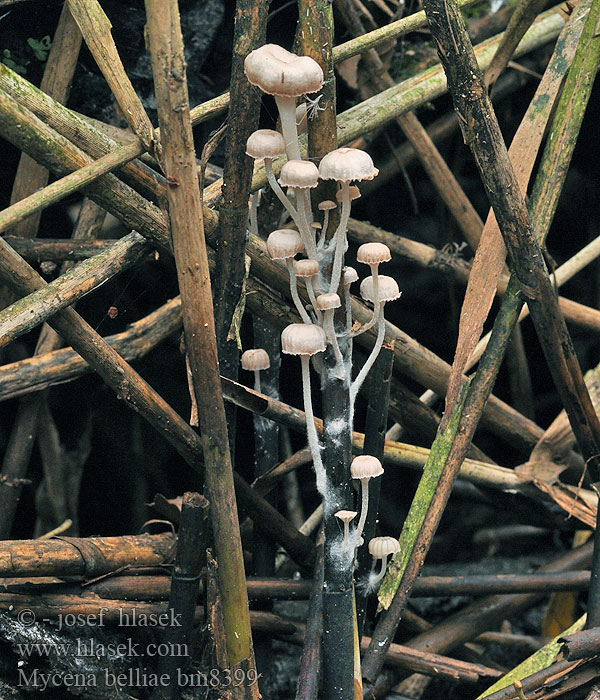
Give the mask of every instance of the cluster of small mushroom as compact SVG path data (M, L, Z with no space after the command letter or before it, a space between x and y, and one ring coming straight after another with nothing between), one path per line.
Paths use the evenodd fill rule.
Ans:
M245 71L249 82L274 97L280 114L281 132L262 128L248 137L246 153L253 158L263 160L268 181L291 221L287 226L271 232L267 240L267 251L272 259L283 261L289 273L291 297L302 322L289 325L281 335L282 352L300 357L308 438L317 478L317 487L322 495L326 495L326 478L312 409L309 361L330 346L335 360L333 374L349 384L351 407L382 346L385 332L384 304L401 296L395 279L378 273L379 265L391 259L389 247L377 242L362 244L358 250L357 260L370 267L371 275L361 282L360 291L362 298L373 305L373 316L367 324L353 326L349 286L359 278L355 269L344 266L344 255L347 249L347 230L352 201L361 195L354 183L372 179L379 173L368 153L355 148L339 148L325 155L318 167L311 161L302 159L297 128L297 99L320 90L324 79L321 67L312 58L292 54L279 46L270 44L251 52L245 60ZM352 338L377 326L377 339L367 360L355 379L351 381ZM325 200L317 205L320 221L315 220L310 193L320 180L335 180L339 186L335 201ZM284 154L287 158L277 179L273 169L273 160ZM331 237L327 231L334 211L339 207L339 222ZM364 496L356 543L360 538L368 504ZM344 298L345 316L343 323L335 320L336 309L342 308L341 294ZM251 230L256 233L256 209L254 201L250 217ZM298 280L304 285L309 303L302 303Z
M358 525L351 535L350 530L350 524L357 514L355 511L341 510L335 513L336 517L344 524L343 550L353 554L355 549L363 544L362 535L368 514L369 502L369 481L384 474L384 470L379 459L370 455L361 455L353 459L350 470L352 479L360 481L361 495L361 510ZM368 547L373 559L372 571L369 580L369 587L375 587L385 574L388 556L400 551L398 540L388 536L372 538L369 542ZM373 572L377 561L381 561L380 569L378 573Z

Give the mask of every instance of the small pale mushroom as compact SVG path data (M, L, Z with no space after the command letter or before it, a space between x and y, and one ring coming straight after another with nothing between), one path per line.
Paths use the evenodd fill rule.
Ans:
M321 179L333 179L341 184L342 209L339 224L333 237L334 257L331 279L330 291L337 291L340 279L344 251L346 242L345 238L350 212L350 183L354 181L371 180L380 172L375 167L369 154L362 150L344 147L330 152L324 156L319 165L319 172Z
M380 570L377 574L370 577L369 582L370 586L376 586L383 578L385 574L388 557L400 551L399 541L392 537L386 536L374 538L370 540L368 546L369 552L373 558L372 572L373 572L377 561L381 560Z
M375 286L373 277L369 276L362 281L360 288L360 292L363 299L379 306L377 337L372 349L365 363L352 383L350 391L351 402L353 403L359 390L375 361L380 351L384 341L385 331L384 304L389 301L393 301L397 299L401 296L397 283L392 277L381 275L378 279L378 286L377 297L375 294Z
M323 216L324 216L321 234L321 236L318 243L318 247L321 248L324 244L328 226L329 220L329 212L337 208L336 202L329 200L323 200L317 205L319 210L323 212Z
M260 371L265 370L270 368L270 359L267 351L261 348L257 348L246 350L241 356L240 362L242 369L254 372L255 384L254 388L257 392L261 392L261 388Z
M293 229L277 229L269 234L266 245L268 253L273 260L284 260L290 277L290 292L296 308L305 324L311 324L312 322L298 295L296 275L294 270L293 261L293 257L298 253L304 251L304 242L299 232Z
M280 132L269 129L259 129L250 134L246 143L246 154L254 159L263 159L266 173L269 182L275 181L275 177L272 169L272 162L275 157L285 154L285 144L282 136ZM258 227L256 217L256 209L258 201L258 193L252 194L252 204L250 214L251 226L251 230L254 235L258 235ZM291 206L284 193L275 191L279 199L284 198L286 201L281 203Z
M281 336L281 347L284 354L298 355L301 360L304 408L306 416L307 437L315 469L318 493L324 494L326 480L317 431L315 426L312 405L310 374L310 357L325 351L327 342L325 332L318 324L291 324L284 329Z
M354 201L362 196L358 187L352 184L349 188L349 193L350 201ZM336 201L341 202L343 198L343 193L341 189L336 192Z
M377 323L381 306L378 304L379 292L379 279L378 268L380 264L391 260L391 253L388 246L379 242L370 242L361 245L358 249L357 254L357 261L369 265L371 272L373 291L371 296L374 306L374 313L369 322L365 324L357 331L352 335L358 335L370 329Z
M334 314L336 309L341 307L341 300L338 294L334 292L330 292L316 296L316 308L324 312L323 329L324 327L328 342L332 345L336 361L340 366L343 365L343 359L336 336L334 325Z
M361 455L354 458L350 466L351 477L360 481L361 487L361 507L360 516L356 532L356 541L361 537L367 517L369 500L368 496L370 479L380 476L385 472L379 459L371 455Z
M316 314L318 322L320 323L322 319L322 315L316 304L316 297L314 288L313 279L319 272L319 264L316 260L308 258L309 259L294 260L293 264L295 273L298 278L304 278L308 294Z
M310 227L312 220L309 189L315 188L318 184L319 171L316 165L310 161L298 160L289 160L282 168L279 179L279 186L293 189L296 196L296 202L299 218L296 222L303 237L307 253L312 258L316 258L316 245L313 231Z
M248 138L246 144L246 154L255 159L263 159L268 182L277 197L300 231L302 231L306 246L312 238L308 223L304 223L307 215L296 209L283 191L274 174L272 164L274 158L285 153L285 145L283 137L278 131L267 129L261 129L252 133ZM311 161L298 161L308 163L309 168L305 168L305 173L310 172L310 176L315 184L310 186L317 186L318 168ZM282 173L288 164L287 162L282 169ZM305 209L304 203L301 210Z
M350 542L349 535L349 524L356 516L358 512L347 510L340 510L335 513L335 517L336 517L344 524L344 528L343 547L344 551L348 551Z
M287 157L291 160L301 158L297 133L296 118L296 98L303 94L316 92L321 89L324 79L323 71L315 60L307 56L298 56L275 44L266 44L248 54L244 61L244 70L250 83L259 87L262 91L275 97L281 120L281 126L286 148Z

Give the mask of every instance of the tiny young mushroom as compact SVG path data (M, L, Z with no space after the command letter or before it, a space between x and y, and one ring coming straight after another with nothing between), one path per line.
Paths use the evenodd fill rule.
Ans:
M240 361L242 369L254 372L255 382L254 390L261 393L261 388L260 371L265 370L270 368L270 359L267 351L261 348L259 348L246 350L242 355Z
M275 97L281 120L281 126L286 148L288 160L301 159L296 124L296 98L303 94L320 91L324 81L323 71L315 60L307 56L298 56L275 44L266 44L248 54L244 61L244 70L250 83L259 87L262 91Z
M295 221L303 237L308 256L316 259L316 245L314 235L314 230L309 226L312 222L312 215L310 205L310 196L308 190L317 186L319 174L317 166L310 161L296 160L289 160L282 168L279 179L280 186L293 189L296 195L296 204L300 220Z
M380 310L380 306L377 301L379 297L379 279L378 268L380 264L391 260L391 253L388 246L379 242L370 242L361 245L358 249L357 254L357 261L369 265L371 272L373 289L372 298L374 305L374 312L372 318L352 335L358 335L370 329L377 323Z
M336 309L341 307L341 300L338 294L334 292L329 292L319 295L316 299L316 305L317 309L324 312L323 326L325 331L328 342L332 345L336 361L340 366L343 365L343 359L336 336L334 325L334 314Z
M350 201L354 201L362 196L358 187L352 184L349 188L349 193ZM336 192L336 201L341 202L343 198L343 193L341 189Z
M312 322L298 295L296 275L294 270L293 261L293 257L304 250L304 243L302 238L298 231L291 229L279 229L270 233L267 239L267 250L270 256L274 260L284 260L286 264L290 279L290 289L292 298L297 309L304 323L311 324Z
M323 222L321 233L318 244L319 249L323 247L325 241L329 220L329 212L337 208L336 202L329 200L322 200L318 205L318 209L323 212L324 217Z
M375 294L375 288L374 279L371 275L363 280L360 287L360 293L364 300L372 302L375 306L379 306L377 337L371 352L365 363L351 385L350 394L351 403L353 404L357 394L368 373L373 365L382 347L385 334L385 329L384 306L386 302L398 299L402 295L396 282L392 277L381 275L378 279L378 288L377 297Z
M309 358L324 351L326 347L326 338L324 330L317 324L291 324L284 329L281 336L281 346L283 354L299 355L301 360L304 408L306 416L307 437L315 470L318 493L324 494L326 480L324 466L322 460L318 436L314 421L314 416L312 405Z
M358 541L362 534L366 520L368 511L368 500L369 482L371 478L377 477L383 474L384 470L379 459L371 455L361 455L354 458L350 466L351 478L360 480L361 488L361 508L359 522L356 531L356 540Z
M369 586L375 586L381 581L385 574L388 556L395 554L400 551L399 541L392 537L385 536L383 537L376 537L370 540L368 546L369 552L373 558L372 570L372 574L369 580ZM381 559L381 564L380 571L375 575L373 574L376 562Z
M305 279L305 282L308 294L316 314L317 320L320 323L322 319L322 315L320 311L317 307L313 281L312 278L319 273L319 263L315 260L308 258L309 259L294 260L293 265L297 277Z
M330 180L335 180L341 184L341 197L342 209L339 224L333 237L334 257L331 279L330 291L335 292L339 286L344 250L346 242L346 233L350 211L350 182L354 181L371 180L380 172L374 166L370 155L364 151L358 149L343 147L330 152L324 156L319 165L319 175L321 179Z
M337 517L344 525L343 550L348 552L350 543L349 536L349 524L356 516L358 512L347 510L340 510L335 513L335 517Z

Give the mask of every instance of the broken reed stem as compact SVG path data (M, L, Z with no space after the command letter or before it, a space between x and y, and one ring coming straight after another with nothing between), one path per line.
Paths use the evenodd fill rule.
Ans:
M134 562L139 566L159 566L167 561L175 540L174 534L169 533L157 535L148 535L89 538L71 538L63 536L59 539L39 540L20 540L0 542L0 577L9 577L77 576L92 578L129 566Z
M326 474L326 492L321 494L323 506L323 583L322 606L323 625L322 636L321 693L329 700L346 700L354 695L354 635L353 620L354 598L352 557L340 553L340 524L334 513L352 508L353 496L350 481L350 464L352 457L352 414L350 392L350 377L337 375L335 368L337 363L332 346L328 345L323 360L322 385L323 425L323 462ZM300 54L309 56L321 66L324 77L321 102L322 110L317 118L308 121L309 158L317 163L328 153L337 148L335 75L333 65L333 7L328 0L299 0L299 19L296 43ZM332 184L324 184L316 196L330 198L334 195Z
M476 248L483 226L481 219L442 156L413 111L397 116L396 122L412 146L429 178L452 215L472 249ZM368 70L370 83L380 92L395 86L396 82L390 75L374 48L361 54ZM347 27L355 35L364 34L364 27L352 0L344 0L339 4Z
M485 71L484 77L486 88L492 85L507 66L519 42L536 17L544 8L546 4L545 0L528 0L524 3L519 3L512 14L501 42L490 64Z
M90 364L108 385L135 410L139 412L164 438L170 442L192 468L202 473L202 466L199 460L202 450L200 439L190 427L127 363L113 348L109 345L72 309L67 308L54 315L48 322L78 354ZM235 482L238 495L251 517L270 523L276 540L299 562L310 564L314 555L312 542L298 533L289 522L259 496L239 475L235 475ZM45 285L45 281L0 239L0 279L20 294L27 294Z
M451 375L445 401L446 407L451 405L462 375L480 337L497 289L499 279L505 266L506 250L494 212L490 210L472 266L460 315L458 336ZM549 63L513 139L508 152L522 193L525 193L543 140L544 132L551 115L576 49L582 27L582 21L572 21L567 24L560 35ZM578 15L590 8L584 1L577 10Z
M147 253L148 243L144 237L132 232L105 251L89 258L59 277L32 293L9 306L0 312L0 348L6 345L46 320L58 311L72 305L81 298L112 278L135 264Z
M167 687L159 687L155 696L156 700L169 700L179 695L179 689L176 681L179 669L191 659L192 632L194 616L201 578L201 571L206 562L206 548L209 537L209 503L203 496L197 493L188 492L183 495L174 566L172 571L168 610L172 612L172 618L179 623L165 626L162 642L167 644L169 649L182 649L182 654L165 654L160 657L158 665L158 674L166 673L169 681Z
M362 453L375 456L383 463L385 450L385 440L394 356L392 347L384 344L371 372L367 410L365 420L365 433ZM363 537L366 544L376 535L381 484L381 478L372 478L369 484L369 493L368 512L363 531ZM361 547L358 552L355 579L361 583L368 575L373 561L367 547ZM366 595L357 595L356 600L356 611L359 637L362 633L368 600Z
M72 14L88 47L105 78L119 106L124 117L134 133L139 137L148 152L160 161L160 149L155 153L157 142L151 122L125 71L111 33L111 23L97 0L67 0Z
M36 440L40 407L47 409L44 393L38 393L33 397L26 397L20 401L3 461L0 479L0 540L9 537L22 489L17 485L20 479L26 475L33 446ZM73 233L73 239L96 236L107 213L90 200L86 198L81 206L77 221ZM34 353L37 356L53 351L61 346L60 336L47 326L43 326L40 332ZM60 272L66 272L72 264L64 263Z
M317 553L306 621L306 628L305 632L295 696L296 700L317 700L319 689L319 684L322 658L321 641L323 630L323 583L324 579L323 566L323 542L317 544Z
M29 262L56 261L54 262L71 261L77 262L89 258L106 249L115 243L117 239L112 239L77 241L70 239L24 239L19 237L6 235L2 238L22 257Z
M512 277L494 326L492 336L474 379L470 382L469 394L463 411L457 401L448 413L448 420L460 420L460 430L455 436L446 460L446 466L442 475L452 483L466 448L465 439L470 439L477 423L483 403L491 390L500 359L503 355L512 328L517 318L521 303L519 283ZM486 163L487 172L493 172L502 184L505 177L513 176L503 143L493 114L486 110L483 114L471 111L477 100L466 101L458 97L457 106L458 114L467 114L471 120L467 129L462 124L466 140L472 145L475 155ZM381 619L373 636L373 641L380 642L395 630L406 601L407 596L429 545L417 556L403 556L400 571L388 574L380 592L380 599L385 606L389 606L388 612ZM454 70L458 71L462 59L455 54L458 31L463 49L462 57L470 56L468 49L470 44L463 27L459 27L457 17L452 23L447 14L449 25L445 27L439 16L440 8L430 0L431 6L426 6L426 11L434 13L435 19L431 25L440 46L441 56L453 56L448 65L449 84L452 91L456 90ZM515 243L519 233L531 246L538 246L531 233L531 227L526 210L518 225L519 217L509 218L513 205L518 212L522 202L517 184L511 182L512 201L496 202L495 213L503 234L508 230L512 234L504 237L507 247ZM375 643L368 654L368 666L369 679L373 684L381 666L380 651ZM464 84L459 89L470 95L469 88L477 70L472 61L468 67L469 73L463 78ZM544 283L543 272L540 268L541 256L531 264L531 268L540 270L535 281ZM495 149L485 157L479 149L479 139ZM489 198L494 202L493 181L486 182ZM474 94L485 103L485 89L480 86ZM417 534L418 541L426 536L424 530L429 529L430 523ZM432 498L432 503L441 496L442 490L438 488ZM406 531L411 518L410 513L402 533ZM487 129L483 134L477 131L487 124ZM587 390L584 385L584 395L590 404ZM439 430L443 434L445 428L442 423ZM497 348L491 348L492 344L497 344ZM550 300L556 305L554 297ZM430 542L431 533L426 541ZM582 448L590 443L583 443ZM502 197L499 192L496 198ZM424 517L421 522L426 524ZM593 438L593 426L591 432Z
M421 267L451 276L461 284L466 285L472 266L470 262L455 254L445 252L434 247L393 234L369 223L349 219L349 238L358 244L376 240L386 243L392 252ZM600 255L600 237L597 237L553 272L553 282L559 288ZM585 306L559 295L558 300L565 319L573 323L595 331L600 331L600 311L591 307ZM480 342L465 368L470 369L480 356L483 349ZM509 276L500 276L496 294L503 295L508 283ZM19 243L19 251L28 251L21 254L30 254L28 245ZM519 318L519 323L529 314L528 309L524 307Z
M426 9L448 79L448 83L465 139L472 150L506 245L512 268L518 276L522 292L526 299L548 363L562 401L572 422L574 432L583 455L589 464L594 480L600 479L600 423L591 403L570 338L557 304L555 294L512 167L465 28L455 4L441 0L427 0ZM579 45L584 47L589 39L584 28ZM585 26L589 24L594 14L591 9Z
M218 359L209 268L203 229L203 221L191 124L189 118L189 102L179 14L176 0L146 0L147 23L165 171L171 185L168 190L170 228L181 295L187 354L191 367L201 432L206 490L210 503L214 545L218 566L218 579L223 608L223 621L229 669L254 670L254 663L243 558L225 413L218 370ZM246 685L240 697L257 697L257 685Z
M446 504L452 487L464 458L485 403L493 385L520 309L508 303L511 297L519 294L514 283L509 286L495 322L491 339L474 378L465 381L446 421L446 426L441 423L400 537L401 552L388 564L388 571L379 592L379 600L387 610L381 618L372 636L372 642L363 662L364 674L370 685L374 684L383 664L382 654L393 637L413 584L417 577Z
M32 215L61 200L76 191L84 188L96 180L101 176L113 170L125 162L124 155L129 160L134 159L139 152L136 143L123 146L93 162L80 168L8 207L0 212L0 233L23 221Z
M48 388L53 385L73 380L94 369L71 348L63 349L47 352L41 355L0 366L0 401L27 395ZM140 359L165 339L181 328L181 317L180 298L176 297L147 316L133 323L129 329L121 333L103 338L106 343L114 348L124 360L130 361Z
M40 89L50 95L59 102L65 104L77 62L82 39L81 34L71 15L67 2L63 6L44 69L44 73L40 85ZM49 171L23 152L20 158L11 195L11 205L43 188L47 183ZM41 213L27 221L17 224L12 233L18 236L29 238L35 237L37 234Z
M224 376L234 379L238 376L239 355L235 338L230 336L230 329L236 307L240 303L245 275L245 247L248 224L248 203L253 167L253 159L246 155L246 142L251 133L258 128L261 98L260 92L247 81L244 71L244 60L249 53L265 43L268 8L269 2L265 0L237 0L236 4L230 84L230 100L225 141L225 156L223 172L222 196L219 208L219 223L218 234L220 243L216 250L216 265L213 280L213 294L216 331L221 371ZM235 439L235 421L229 427L233 432L230 438Z

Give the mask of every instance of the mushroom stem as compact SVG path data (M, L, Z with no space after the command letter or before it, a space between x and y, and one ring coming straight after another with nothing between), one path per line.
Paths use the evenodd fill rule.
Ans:
M370 320L365 324L361 326L358 330L351 334L354 338L355 337L371 329L378 321L382 308L379 302L379 288L378 269L378 265L372 265L371 268L372 272L374 307L373 314Z
M320 324L323 318L321 311L317 308L316 301L316 296L313 283L312 278L308 277L305 281L307 292L315 313L317 321Z
M251 203L249 215L250 232L255 236L258 237L258 227L257 212L259 196L259 192L258 191L251 194Z
M374 577L370 577L369 581L369 585L376 586L383 578L385 574L387 565L388 555L387 555L379 561L381 561L380 570ZM374 571L375 565L376 560L373 561L372 572Z
M265 157L264 162L267 179L273 191L296 225L301 236L307 252L314 247L312 236L308 226L303 221L304 218L292 204L277 181L272 168L272 159Z
M337 339L334 326L334 309L328 309L324 311L324 323L323 327L325 331L327 339L332 345L336 362L336 369L342 368L344 364L343 356L342 356Z
M295 188L297 208L304 225L304 229L307 233L307 241L305 241L306 252L309 258L316 259L317 255L314 233L310 225L312 221L312 213L310 209L309 199L310 195L308 189ZM301 231L302 236L302 228Z
M318 249L321 250L324 246L326 241L326 237L327 229L329 221L329 210L324 210L324 216L323 223L318 243Z
M369 500L368 491L369 493L369 484L370 478L360 479L361 485L361 508L359 520L356 530L355 537L356 546L358 546L365 525L368 512Z
M349 522L344 522L344 529L343 546L342 544L344 552L348 551L349 547Z
M254 375L255 379L254 386L255 391L262 393L261 388L260 370L256 369L254 371Z
M345 244L345 236L350 213L350 207L349 182L341 182L342 194L342 207L340 221L333 238L335 247L334 260L329 292L337 292L340 280L342 268Z
M352 352L352 339L353 335L351 331L353 323L352 316L351 301L350 288L350 284L343 284L344 295L344 299L346 318L346 330L348 335L349 351L350 355Z
M378 322L378 332L376 340L372 350L368 358L353 382L350 388L350 400L351 406L353 406L357 395L364 381L375 361L382 347L385 334L385 320L383 307L385 303L379 302L380 310Z
M311 324L312 322L298 294L296 274L294 270L292 258L285 258L290 280L290 292L295 305L304 323Z
M281 124L281 128L285 144L286 154L289 160L301 160L296 121L296 96L275 95L275 100L280 116Z
M311 386L310 377L309 356L305 355L301 355L303 394L304 407L306 418L307 438L313 461L316 477L316 484L318 492L324 496L326 479L324 466L322 461L320 445L318 436L314 421L314 416L312 407Z

